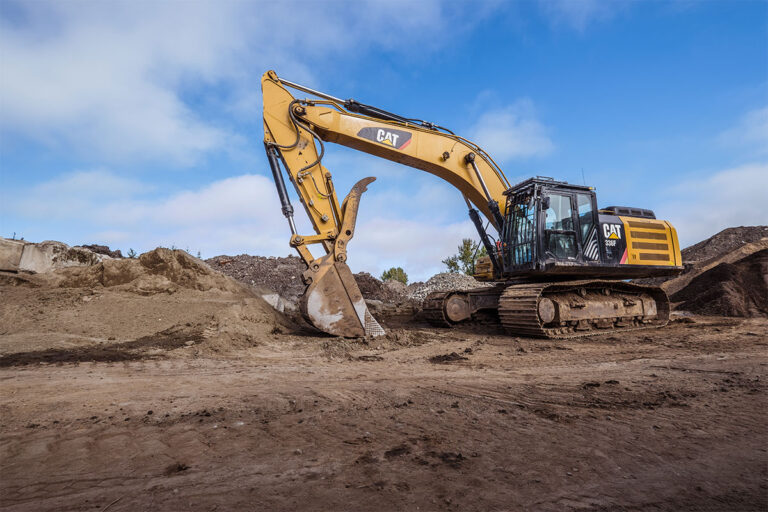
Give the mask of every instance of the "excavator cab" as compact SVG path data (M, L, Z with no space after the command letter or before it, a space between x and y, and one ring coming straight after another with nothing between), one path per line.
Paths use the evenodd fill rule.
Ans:
M594 191L589 187L578 186L543 178L532 178L507 191L507 213L502 234L502 260L505 274L526 273L558 265L579 265L600 260L596 239L597 214Z
M664 221L658 221L650 210L614 207L598 211L594 188L556 181L550 178L537 177L525 181L504 192L507 197L506 214L501 235L501 250L494 255L501 261L502 278L532 277L541 274L577 277L623 277L668 275L679 271L680 265L676 232Z

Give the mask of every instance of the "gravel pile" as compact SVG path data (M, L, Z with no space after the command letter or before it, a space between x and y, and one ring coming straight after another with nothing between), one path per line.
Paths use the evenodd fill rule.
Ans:
M256 286L274 291L286 299L295 303L299 297L304 291L305 287L301 279L301 275L306 269L300 258L296 256L280 257L265 257L242 254L237 256L217 256L206 261L212 268L245 284ZM383 282L366 272L353 274L364 298L389 303L398 303L408 300L406 286L398 282Z
M413 300L422 301L430 293L439 291L460 290L468 290L488 286L488 285L477 280L470 276L454 273L441 273L431 277L426 283L414 283L408 287L408 297Z
M307 269L299 256L275 257L265 257L242 254L235 256L218 256L205 260L212 268L245 284L266 288L278 293L289 300L296 301L303 292L305 287L301 279L301 274Z
M296 302L305 289L300 277L305 268L300 258L295 256L281 257L263 257L242 254L237 256L218 256L205 260L211 267L245 284L261 287L276 292L289 301ZM388 304L400 304L412 301L421 302L430 293L435 291L464 290L487 286L471 277L463 274L443 273L435 275L426 282L418 282L407 286L397 281L389 280L383 282L367 272L353 274L364 298Z

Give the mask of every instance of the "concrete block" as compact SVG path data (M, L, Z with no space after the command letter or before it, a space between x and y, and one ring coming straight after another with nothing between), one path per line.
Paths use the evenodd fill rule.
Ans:
M27 243L23 241L13 240L7 239L0 237L0 271L18 271L24 247Z

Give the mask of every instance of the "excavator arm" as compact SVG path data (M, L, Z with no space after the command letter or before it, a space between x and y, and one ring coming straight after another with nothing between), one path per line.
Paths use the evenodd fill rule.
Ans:
M300 305L304 317L316 327L331 334L346 336L380 335L384 332L369 312L347 265L346 247L354 234L356 217L361 195L375 178L365 178L356 184L341 204L338 199L330 172L323 166L324 142L332 142L428 172L449 182L463 194L473 221L490 256L495 273L501 272L494 251L477 208L497 231L501 232L506 206L503 194L511 185L497 164L476 144L430 123L407 118L350 100L342 100L278 78L273 70L262 76L265 147L281 202L292 233L290 245L296 249L308 267L302 278L308 286ZM281 161L314 228L315 235L297 234L291 205L280 166ZM321 245L325 254L316 259L307 247L312 244ZM312 95L314 99L296 99L287 88L299 90Z

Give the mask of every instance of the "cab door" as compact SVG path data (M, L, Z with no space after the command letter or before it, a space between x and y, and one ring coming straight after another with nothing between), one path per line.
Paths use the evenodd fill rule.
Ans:
M599 243L597 229L598 225L596 206L593 193L576 191L572 192L558 191L547 192L547 199L543 205L544 221L543 251L547 257L560 260L576 262L600 262Z
M598 262L601 260L600 255L600 247L598 233L599 224L595 198L594 193L582 192L575 193L576 201L576 212L578 223L578 231L583 259L588 262Z
M573 194L559 191L548 192L542 205L544 226L543 233L542 247L545 257L568 261L578 261L580 252L578 236L576 229L576 219Z

